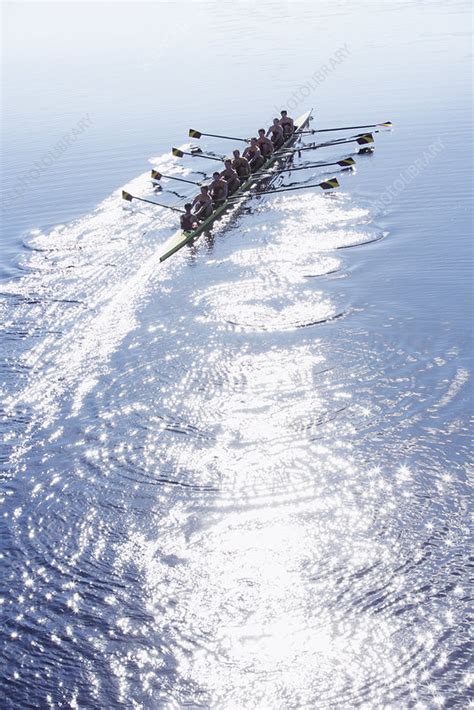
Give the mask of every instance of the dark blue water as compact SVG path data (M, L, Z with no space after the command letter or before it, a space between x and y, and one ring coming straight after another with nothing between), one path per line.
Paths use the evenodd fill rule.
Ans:
M6 9L2 190L2 480L1 707L150 708L466 708L472 700L468 622L470 414L472 410L472 287L470 6L466 2L389 2L377 3L172 4L157 3L9 4ZM374 155L357 156L353 145L320 149L311 156L328 161L354 154L358 166L352 174L323 169L293 172L282 184L337 175L342 187L329 195L313 189L257 199L162 265L158 262L162 245L177 227L175 213L137 203L124 210L120 190L173 204L180 183L163 182L164 193L153 193L149 168L199 179L192 171L213 168L203 160L170 158L171 145L186 145L188 128L246 137L286 105L294 117L314 106L313 128L394 121L394 130L376 133ZM217 152L232 150L232 142L209 140L201 145Z

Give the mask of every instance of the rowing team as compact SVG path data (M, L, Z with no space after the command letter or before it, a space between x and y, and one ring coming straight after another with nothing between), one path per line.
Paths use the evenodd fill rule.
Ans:
M181 228L185 231L189 231L196 227L198 223L210 217L215 207L219 206L245 182L251 175L259 170L273 154L277 150L281 148L285 142L293 133L295 129L293 119L288 116L286 110L281 110L281 118L275 118L266 133L264 128L258 131L259 137L250 139L250 144L241 155L239 150L233 150L233 160L229 159L224 160L225 169L221 172L214 172L212 181L209 186L203 185L199 193L192 202L184 205L185 212L181 217Z

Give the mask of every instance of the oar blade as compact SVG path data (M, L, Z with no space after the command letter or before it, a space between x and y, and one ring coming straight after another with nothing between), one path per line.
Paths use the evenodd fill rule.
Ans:
M360 145L368 144L369 143L373 143L374 141L373 135L370 133L362 135L355 141Z
M320 187L324 190L334 189L340 186L339 182L336 178L332 178L328 180L320 183L319 182L319 187Z
M122 190L122 199L123 199L130 202L133 200L133 196L129 193L124 190Z
M355 165L355 161L356 162L353 158L348 157L350 158L343 159L339 161L337 161L337 164L343 167L349 167Z
M193 138L200 139L202 135L202 133L194 129L189 129L189 137Z
M184 152L177 148L173 147L172 150L172 155L176 157L182 158L184 156Z
M158 170L152 169L151 172L151 178L158 181L162 178L162 174L157 171Z
M387 121L382 123L377 124L377 126L383 127L386 128L391 128L393 127L393 123L391 121Z

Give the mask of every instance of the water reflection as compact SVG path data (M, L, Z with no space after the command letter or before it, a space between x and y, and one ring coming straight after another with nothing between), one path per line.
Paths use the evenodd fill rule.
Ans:
M407 342L401 315L372 332L370 311L358 315L336 279L308 281L308 272L337 273L347 285L349 273L336 248L371 240L380 232L367 224L367 210L358 210L343 193L336 201L316 196L299 203L300 220L294 222L295 200L286 198L245 216L230 223L207 258L196 243L193 270L186 254L163 270L156 261L157 250L141 234L147 218L139 213L133 246L143 249L140 269L131 271L127 253L115 252L117 283L102 268L90 273L80 296L87 309L72 309L69 301L79 300L77 282L70 281L66 302L50 301L62 279L61 272L33 270L31 280L17 283L12 294L30 337L34 326L40 337L22 356L25 369L7 403L16 475L3 502L13 547L22 553L6 560L9 591L4 597L9 643L28 650L30 665L20 674L12 662L6 671L14 701L20 701L24 682L51 706L57 693L53 671L38 678L36 667L44 656L53 667L74 663L74 676L65 675L64 703L95 705L107 698L125 706L132 695L144 706L190 703L212 707L359 706L443 705L443 684L449 681L451 698L466 693L467 659L462 551L465 547L467 499L462 462L467 456L467 431L456 411L470 378L452 346L435 355L422 343ZM83 235L84 223L67 230L66 251ZM28 414L21 437L13 418L21 406ZM62 230L48 241L61 260ZM119 217L99 214L91 220L113 222L120 237ZM341 311L347 318L304 329L318 319L328 321ZM321 222L317 228L311 218L317 204ZM32 304L27 293L34 282L37 295Z

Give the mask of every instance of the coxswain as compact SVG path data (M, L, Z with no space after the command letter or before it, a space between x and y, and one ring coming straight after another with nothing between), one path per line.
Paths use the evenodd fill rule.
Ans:
M267 136L269 136L273 144L274 149L277 150L282 147L285 140L284 136L283 129L278 118L273 118L273 124L269 128L267 132Z
M202 221L208 218L212 214L213 210L213 205L208 186L203 185L200 192L194 199L192 204L195 209L194 215L195 219Z
M192 207L193 207L192 203L188 203L184 205L185 213L181 215L180 220L180 225L182 230L187 231L192 231L197 225L197 220L196 215L192 213Z
M241 182L245 181L250 175L251 172L249 163L247 159L241 156L240 152L237 148L233 153L234 158L232 162L232 167L236 172Z
M281 112L280 124L283 129L284 137L287 138L293 134L295 130L294 122L293 119L288 116L286 110L282 110Z
M250 167L252 173L256 172L265 163L265 159L262 155L259 148L256 138L252 138L250 142L250 146L245 149L243 155L249 161Z
M257 141L261 153L265 160L268 160L272 155L274 151L274 147L271 140L265 136L265 131L263 128L258 130L259 137Z
M220 177L224 179L227 183L228 190L228 194L233 194L240 186L240 180L238 174L232 166L232 161L229 159L224 160L225 168L220 174Z
M228 194L228 185L226 180L222 179L219 172L213 172L213 179L209 187L211 196L213 201L214 205L218 205L223 203L226 199Z

